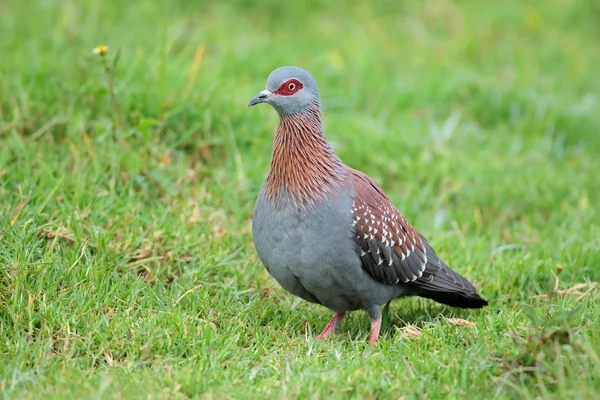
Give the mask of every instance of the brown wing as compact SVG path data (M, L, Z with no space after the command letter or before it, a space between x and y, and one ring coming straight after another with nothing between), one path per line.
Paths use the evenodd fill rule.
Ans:
M355 230L355 241L363 266L373 278L384 284L408 283L418 289L418 296L430 298L441 303L457 307L470 308L481 308L489 303L479 296L475 287L463 277L448 267L437 255L425 238L407 222L403 215L393 206L381 188L370 178L359 171L351 170L356 193L352 207L352 213Z
M363 266L373 278L384 284L389 284L414 282L423 276L428 265L427 249L421 238L420 234L408 223L404 217L393 205L383 191L371 178L356 170L350 170L353 175L356 193L352 207L352 213L355 230L355 240L358 246ZM427 272L435 274L436 270Z

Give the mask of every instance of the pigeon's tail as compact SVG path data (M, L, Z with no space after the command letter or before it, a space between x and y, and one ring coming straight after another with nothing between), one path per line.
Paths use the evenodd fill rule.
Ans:
M423 238L427 250L428 258L428 263L422 276L413 283L420 289L418 295L450 306L464 308L481 308L489 304L487 301L478 295L475 286L462 276L448 267L437 255L426 240Z
M481 308L489 304L487 301L479 296L475 287L465 278L442 263L442 267L436 274L429 277L428 282L423 282L422 289L423 289L419 295L450 306L464 308Z
M454 292L423 291L419 295L419 296L431 299L440 303L454 307L474 309L481 308L488 305L488 302L476 293Z

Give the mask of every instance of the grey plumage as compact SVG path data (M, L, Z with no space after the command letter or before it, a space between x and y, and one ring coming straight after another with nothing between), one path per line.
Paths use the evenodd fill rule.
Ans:
M356 255L354 242L351 237L352 221L350 217L351 197L347 190L339 190L302 212L291 212L285 207L273 207L262 191L257 200L254 211L252 230L256 251L268 271L278 282L287 291L308 301L326 306L336 312L351 311L384 304L388 301L410 291L409 287L397 285L384 285L373 279L363 267L360 258Z
M417 295L456 307L479 308L488 304L478 294L473 285L442 262L424 236L414 229L391 203L381 188L369 177L344 165L327 142L322 129L318 88L310 73L295 67L282 67L272 72L267 81L267 88L249 102L249 107L266 101L279 112L280 120L275 139L271 169L255 205L252 232L257 253L269 272L285 290L310 302L320 304L337 313L323 332L323 336L330 334L346 312L361 309L369 312L372 328L370 343L376 343L381 319L381 306L396 298Z

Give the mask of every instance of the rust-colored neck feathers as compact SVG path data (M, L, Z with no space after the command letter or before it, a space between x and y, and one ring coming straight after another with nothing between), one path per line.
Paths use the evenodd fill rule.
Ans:
M265 186L266 193L272 200L293 200L300 205L313 203L343 181L347 174L346 168L329 144L324 136L319 107L315 106L300 114L287 116L281 116L274 140L271 168Z

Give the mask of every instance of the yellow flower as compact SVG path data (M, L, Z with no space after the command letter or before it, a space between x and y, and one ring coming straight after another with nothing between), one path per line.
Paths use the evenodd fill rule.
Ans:
M564 267L562 264L557 264L556 268L557 272L559 272L563 271Z
M93 52L94 54L103 55L108 51L108 46L104 45L100 45L93 49Z

